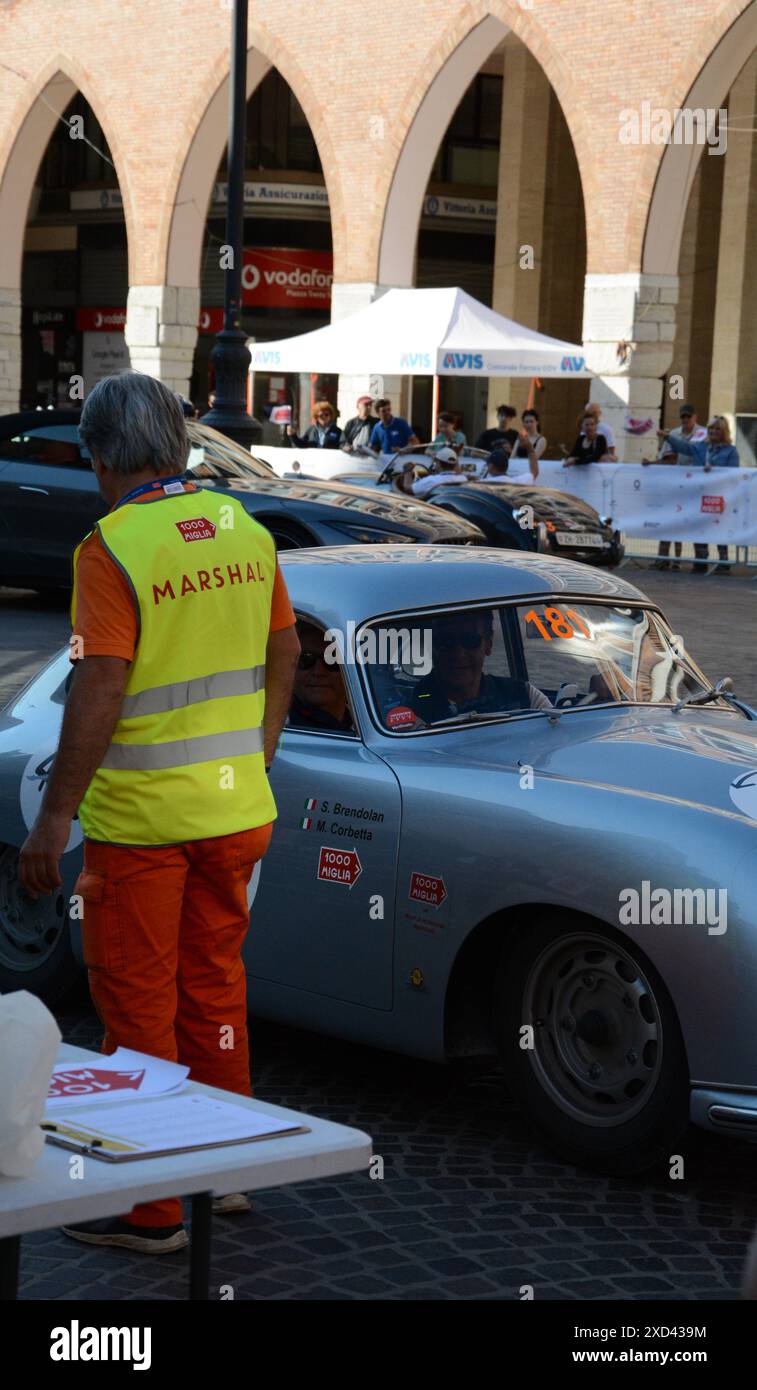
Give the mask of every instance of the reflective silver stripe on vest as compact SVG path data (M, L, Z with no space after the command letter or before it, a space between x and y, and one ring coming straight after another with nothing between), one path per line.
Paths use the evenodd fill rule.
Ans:
M220 672L205 676L155 687L124 697L120 713L121 718L159 714L172 711L205 701L257 693L265 687L265 665L259 665L251 668Z
M160 771L223 758L263 752L263 731L261 727L153 744L131 744L111 743L99 768L132 771Z

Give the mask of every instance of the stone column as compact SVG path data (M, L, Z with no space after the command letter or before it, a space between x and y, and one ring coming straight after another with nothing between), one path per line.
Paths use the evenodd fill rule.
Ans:
M492 306L496 311L528 327L538 329L543 254L545 194L550 116L550 85L541 67L523 44L516 42L505 46ZM530 380L498 377L489 380L488 424L496 425L495 410L499 402L511 403L519 412L526 406ZM522 267L522 254L527 265L532 260L533 268ZM533 248L532 259L521 247Z
M175 287L163 285L130 286L128 295L125 334L132 367L159 379L172 389L188 396L198 329L201 291L196 287Z
M757 97L757 57L756 53L748 62L731 90L729 101L727 148L725 159L714 327L710 403L710 413L726 415L735 439L735 415L740 412L753 413L757 410L757 247L757 142L753 114Z
M19 408L21 384L21 289L0 288L0 414L16 412Z
M400 376L362 375L340 375L339 381L337 407L339 412L338 421L341 428L356 414L356 400L361 394L384 395L392 399L394 413L403 416L407 399L407 379ZM378 284L374 282L332 284L331 318L334 323L366 307L383 295L391 286Z
M669 374L669 387L678 377L683 387L671 399L670 388L664 406L664 424L669 428L680 424L679 412L682 401L691 402L697 407L700 422L706 421L708 411L716 301L717 266L724 159L715 157L702 157L693 184L685 217L678 268L680 283L673 357Z
M596 375L587 384L586 396L601 405L603 420L613 428L619 462L638 462L658 445L656 436L651 430L642 436L626 433L626 418L652 419L655 430L659 424L663 390L663 377L671 364L675 331L675 308L678 298L678 277L631 272L619 274L587 274L585 288L583 342L588 365ZM626 347L621 354L619 348L624 342Z

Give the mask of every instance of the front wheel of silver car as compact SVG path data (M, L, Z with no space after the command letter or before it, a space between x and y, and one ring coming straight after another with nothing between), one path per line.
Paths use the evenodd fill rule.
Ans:
M68 910L62 890L33 900L22 889L18 875L18 848L0 844L0 993L26 989L48 1004L54 1003L76 979L79 969L71 948Z
M496 987L499 1051L508 1084L556 1150L575 1163L610 1173L629 1174L646 1170L673 1154L688 1124L689 1076L684 1044L675 1011L664 984L639 950L609 929L575 916L556 925L553 917L524 925L513 946L503 957Z

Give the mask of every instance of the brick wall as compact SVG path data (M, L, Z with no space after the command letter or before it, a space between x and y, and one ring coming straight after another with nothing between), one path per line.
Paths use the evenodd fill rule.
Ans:
M629 0L446 0L384 0L377 8L349 0L331 0L316 13L305 0L256 0L251 9L250 42L283 72L306 112L319 147L330 195L337 280L375 281L385 202L408 130L431 83L464 37L489 14L498 17L529 48L554 87L575 147L586 209L588 270L597 274L639 269L647 212L662 149L619 144L618 113L645 100L656 106L678 106L720 38L753 0L672 0L666 5L631 4ZM174 199L186 156L210 99L227 74L230 13L225 0L13 0L0 0L0 38L4 67L0 93L0 182L24 118L55 73L62 70L82 89L106 132L124 197L132 284L157 284L163 280ZM28 196L30 171L17 181L17 197Z

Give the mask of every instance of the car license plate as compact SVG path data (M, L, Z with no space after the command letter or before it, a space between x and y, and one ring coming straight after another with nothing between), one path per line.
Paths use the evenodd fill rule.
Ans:
M603 548L605 543L601 535L594 533L556 531L555 535L558 545L580 548Z

